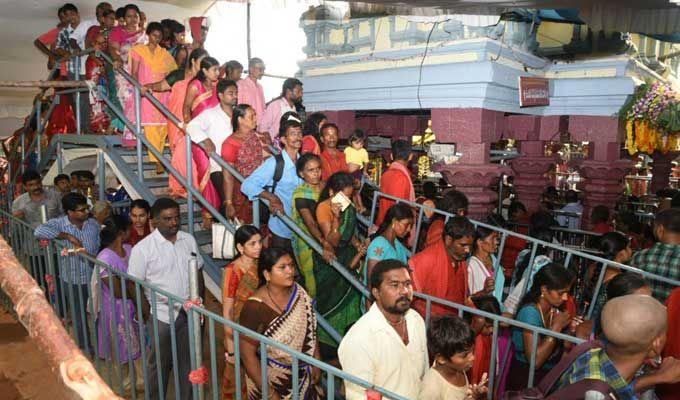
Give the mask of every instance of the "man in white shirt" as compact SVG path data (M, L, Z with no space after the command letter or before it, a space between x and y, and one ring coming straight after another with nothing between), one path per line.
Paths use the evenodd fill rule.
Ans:
M376 264L371 273L370 279L372 296L376 300L367 313L362 316L350 329L344 337L338 349L339 360L344 371L405 398L417 399L420 389L421 381L428 368L428 359L425 324L421 316L410 308L413 295L413 289L408 267L397 260L383 260ZM366 400L365 388L345 380L346 400Z
M222 143L233 133L232 118L233 107L237 104L238 94L238 89L237 85L234 81L225 79L220 79L217 85L217 94L220 104L210 109L203 112L193 119L187 126L187 131L193 142L202 144L209 153L216 152L221 155ZM217 190L222 200L224 199L224 190L222 174L222 168L216 161L210 158L210 177L211 181Z
M77 7L71 3L67 3L62 8L66 19L70 25L64 28L58 37L56 48L56 52L58 56L62 57L75 54L81 50L85 50L85 36L90 27L99 24L96 20L92 19L81 21ZM86 91L80 93L80 117L81 127L86 130L89 125L89 93ZM80 80L85 78L85 65L87 56L82 56L77 66ZM69 60L68 65L69 79L75 80L76 65L75 58ZM72 94L72 99L74 106L76 103L76 94Z
M189 278L189 262L191 258L196 257L200 269L203 263L198 253L198 246L193 236L179 230L180 224L180 213L179 206L174 200L167 198L159 198L152 207L151 213L156 229L134 247L131 253L128 270L129 274L176 296L182 300L175 300L170 311L168 298L145 288L145 295L151 305L152 318L147 318L147 328L150 333L155 332L153 319L157 320L158 328L160 365L156 364L156 347L152 344L149 359L149 375L150 398L156 399L160 398L158 391L161 383L156 381L160 369L163 387L167 388L169 375L172 370L171 332L174 324L177 354L177 364L180 386L174 390L179 391L181 399L191 399L191 386L187 378L191 369L189 351L188 318L182 306L183 302L190 297ZM199 271L199 294L204 293L204 283ZM155 297L156 310L154 313L152 295Z
M267 106L263 115L258 115L258 124L260 132L268 132L272 139L272 143L276 143L280 134L279 130L281 117L287 112L296 112L295 104L300 103L303 95L302 82L294 78L288 78L283 83L281 96L271 101Z

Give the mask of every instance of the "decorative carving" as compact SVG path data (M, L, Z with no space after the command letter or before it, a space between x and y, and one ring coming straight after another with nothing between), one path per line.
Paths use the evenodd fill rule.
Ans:
M519 158L512 160L510 164L515 174L514 187L519 200L526 206L529 211L536 210L539 208L541 195L545 189L550 183L549 179L546 175L551 165L556 161L554 157L528 156L524 155Z
M510 168L506 166L494 164L463 164L459 163L448 165L437 164L433 168L433 170L440 172L446 180L458 190L464 193L468 197L469 203L469 215L473 218L482 219L488 215L497 205L498 195L491 187L497 184L499 177L503 174L511 174Z

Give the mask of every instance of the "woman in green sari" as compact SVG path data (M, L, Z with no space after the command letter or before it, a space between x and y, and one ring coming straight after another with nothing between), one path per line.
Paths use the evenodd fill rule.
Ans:
M323 185L321 178L321 161L319 157L311 153L306 153L299 157L296 163L297 173L304 182L293 191L293 203L292 218L295 222L305 233L321 243L324 249L323 258L328 261L335 259L335 249L325 239L316 221L315 215L318 201ZM316 287L313 269L314 263L313 256L314 250L300 236L293 234L292 245L299 270L303 276L305 288L310 297L314 298L316 294Z
M316 219L326 242L333 246L338 263L347 269L360 282L359 268L361 264L361 260L366 253L368 243L362 243L355 237L356 219L356 208L351 204L354 188L354 181L351 174L339 171L331 176L319 197L319 201L316 211ZM361 293L332 266L327 263L318 253L313 253L313 270L317 288L316 301L317 310L342 337L351 325L361 317ZM333 359L338 345L324 330L318 331L322 357L326 359ZM336 197L344 195L344 206Z

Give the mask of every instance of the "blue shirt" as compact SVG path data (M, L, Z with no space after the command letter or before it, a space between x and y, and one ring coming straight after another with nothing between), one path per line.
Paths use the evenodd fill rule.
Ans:
M243 181L241 188L242 193L246 195L251 201L257 199L259 195L269 187L273 186L273 181L276 165L276 160L274 156L270 156L252 174ZM281 179L277 184L274 194L280 199L284 207L285 213L290 216L292 211L292 202L293 193L297 186L303 183L302 179L297 174L294 160L292 160L286 151L282 151L284 163L283 173ZM273 215L268 222L269 229L278 236L287 239L292 239L292 232L279 217Z
M94 257L98 254L100 243L100 225L95 219L91 218L84 222L81 230L71 223L67 215L49 220L36 228L34 233L37 238L42 239L56 239L60 233L68 233L79 239L88 253ZM82 257L74 256L67 257L68 262L60 262L60 269L61 279L66 282L77 284L87 284L90 280L93 269L89 262Z
M608 383L618 396L619 400L637 400L638 397L635 391L635 380L627 383L620 375L604 349L599 348L592 349L578 357L562 376L559 381L558 386L560 389L568 385L587 379L600 380Z

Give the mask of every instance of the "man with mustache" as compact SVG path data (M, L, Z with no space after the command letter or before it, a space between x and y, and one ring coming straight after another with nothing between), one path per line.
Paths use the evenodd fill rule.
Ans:
M200 256L196 256L199 251L197 243L193 236L180 230L180 209L178 203L169 198L158 198L151 208L151 215L156 229L133 247L129 262L128 274L140 279L183 299L190 298L189 277L189 259L196 257L199 270L204 262ZM171 349L173 328L176 344L177 368L180 378L179 388L175 387L180 399L187 400L191 398L191 386L187 378L190 371L188 317L180 302L174 302L172 313L167 298L156 293L157 304L156 311L151 310L152 318L147 317L148 307L144 311L148 332L156 332L154 320L157 320L157 327L159 348L156 356L156 346L151 346L149 360L150 398L158 399L161 382L164 387L163 393L167 393L167 385L173 366L173 359ZM134 282L127 281L127 290L131 298L136 298ZM200 271L198 275L199 296L203 296L204 286L203 276ZM150 303L153 295L149 289L145 287L145 294ZM157 381L159 371L163 381ZM156 357L160 358L160 366L157 362Z
M384 260L377 263L371 272L370 281L371 292L374 302L370 309L349 329L339 346L338 353L342 369L346 372L406 398L414 399L418 397L422 379L428 368L428 359L425 324L421 316L410 308L413 297L413 289L409 268L398 260ZM357 400L366 398L365 388L345 380L346 400Z
M22 176L22 181L26 192L16 198L12 204L12 214L17 217L23 219L33 227L42 223L40 209L44 204L46 207L48 220L63 215L60 203L61 197L53 188L44 189L42 185L42 177L34 170L26 170Z
M444 299L459 304L465 304L469 296L467 273L467 262L474 239L475 229L473 225L465 216L454 216L444 225L443 239L430 246L413 256L409 261L409 265L413 271L414 289L428 295ZM452 308L433 303L431 309L432 316L456 312ZM413 307L425 317L425 302L419 299Z

